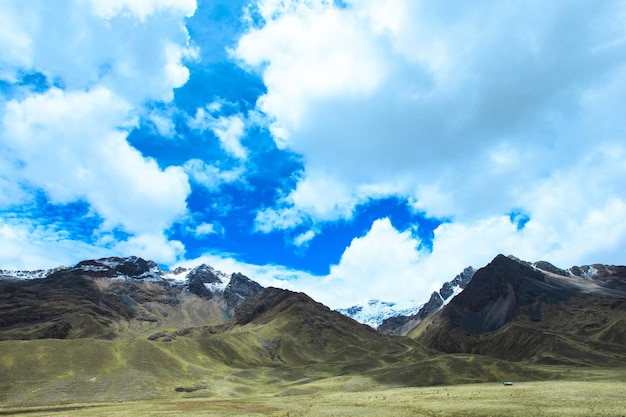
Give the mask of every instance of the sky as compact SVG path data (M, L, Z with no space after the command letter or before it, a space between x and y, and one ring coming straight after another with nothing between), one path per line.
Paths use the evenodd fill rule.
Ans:
M242 272L261 283L304 292L333 308L346 307L375 298L404 305L427 300L430 293L468 266L482 267L501 252L530 261L545 260L563 268L593 263L626 264L626 2L618 0L491 1L335 0L5 0L0 3L0 269L48 268L106 256L140 256L168 267L208 264L225 272Z

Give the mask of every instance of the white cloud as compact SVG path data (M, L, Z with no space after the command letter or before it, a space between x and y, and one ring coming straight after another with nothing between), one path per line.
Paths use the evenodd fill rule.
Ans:
M4 3L5 10L0 15L0 79L14 82L16 78L15 67L31 66L31 60L30 55L32 48L32 41L25 32L24 28L11 16L17 14L17 3Z
M116 242L112 247L112 251L122 256L128 256L128 254L132 254L164 264L173 264L184 256L184 245L179 241L169 239L161 233L146 233L132 236L125 240Z
M622 219L626 198L622 193L626 186L626 166L623 162L626 155L626 147L617 146L601 147L586 156L566 170L558 171L528 190L517 190L524 207L528 209L531 220L526 225L525 232L534 234L528 236L528 240L537 246L550 245L545 248L546 255L555 261L563 263L580 262L590 263L594 262L623 263L623 255L626 244L626 227Z
M334 297L334 304L341 302L351 304L358 302L365 302L369 297L374 297L384 300L398 300L400 291L408 292L410 298L417 297L417 301L425 297L432 283L432 277L422 275L419 269L420 254L417 249L420 242L413 237L409 231L400 232L393 228L388 218L374 221L370 230L365 236L353 239L343 254L339 264L332 267L329 276L324 279L323 285Z
M549 163L566 163L561 151L583 140L564 125L557 125L558 118L575 116L576 100L603 85L596 80L623 74L609 72L619 68L619 47L596 55L595 46L624 32L593 31L593 23L610 19L611 6L594 9L593 14L571 10L567 3L559 3L544 10L539 6L488 7L485 14L476 8L462 8L450 16L451 10L443 6L396 1L392 2L355 2L345 9L299 7L289 14L281 13L261 28L253 30L242 38L235 52L246 64L260 66L268 91L259 104L289 135L279 141L304 156L310 173L329 170L334 180L351 185L384 180L394 182L412 175L416 186L445 180L465 186L475 175L486 181L475 181L474 187L501 186L501 181L484 170L503 163L503 158L492 158L500 150L522 146L528 151L521 155L523 169L545 170ZM369 72L377 74L379 81L356 88L359 94L355 97L341 75L342 68L333 57L341 54L387 64ZM431 44L442 45L452 63L447 65L453 76L442 77L434 68L442 67L440 55L423 54L433 48ZM361 39L374 39L367 48L359 48L360 43L339 35L345 30L361 31ZM581 38L585 41L577 48L564 48L550 40L557 36L568 42ZM459 196L447 204L448 215L456 215L459 207L469 202ZM380 8L394 10L400 7L404 12L385 18L373 13ZM578 23L575 36L563 26L565 17ZM520 25L518 12L525 13L534 25ZM324 65L334 68L330 75L313 69ZM510 166L505 174L510 177L518 176L520 171ZM300 47L299 36L306 37L312 48ZM302 117L293 118L292 111L305 107ZM311 49L320 51L311 64L309 58ZM609 65L595 66L594 59L606 60ZM538 152L550 156L535 160ZM345 40L328 42L328 38ZM269 37L281 42L268 42ZM574 62L581 67L569 67Z
M132 233L144 233L163 230L186 212L186 198L190 190L186 175L180 168L170 167L162 171L154 160L145 158L127 143L124 129L133 125L134 121L128 103L103 88L77 93L67 93L54 88L45 93L33 96L21 101L8 102L2 122L1 141L22 165L14 172L12 177L43 189L53 203L66 203L82 199L88 202L105 221L104 229L110 229L121 226L125 231Z
M279 207L264 209L258 212L255 221L255 229L261 232L268 233L276 229L290 229L313 218L328 221L350 217L354 206L360 202L358 196L353 195L352 191L345 188L342 184L321 176L317 177L307 176L298 181L298 185L295 190L283 198Z
M240 142L245 133L245 126L244 117L240 114L229 116L214 116L210 113L221 110L221 104L218 102L213 102L207 106L207 111L202 108L197 109L195 117L189 121L189 126L200 131L210 130L218 139L223 150L230 155L241 160L245 160L249 154Z
M255 231L263 233L269 233L276 230L281 230L290 229L302 224L305 215L292 207L278 209L270 208L263 209L257 212L255 219L254 228Z
M162 137L167 138L173 138L176 134L176 126L173 120L173 118L175 111L172 109L167 109L163 110L159 109L153 109L147 114L146 119L151 123L153 131Z
M0 5L0 25L0 78L15 83L19 74L38 73L55 86L44 92L24 89L1 104L0 159L3 166L0 170L0 188L5 193L0 202L5 208L28 202L29 193L43 190L51 203L56 204L84 201L104 222L96 233L105 233L120 228L132 236L120 245L173 262L182 253L176 242L167 242L162 232L187 213L186 198L190 191L187 176L181 167L160 168L155 160L145 157L126 141L127 133L135 127L148 102L168 101L173 98L173 90L187 82L190 73L182 61L196 58L197 50L190 43L184 19L195 12L196 0L116 0L108 2L73 0L52 3L45 1L22 2L9 0ZM172 134L173 124L162 115L152 113L150 117L160 133L166 136ZM69 237L59 246L78 244Z
M315 237L317 233L313 230L309 230L307 231L302 233L295 237L293 242L295 246L300 247L302 247L308 245L311 240Z
M532 218L523 232L512 231L517 248L508 246L514 254L534 247L543 249L543 254L529 249L527 253L574 261L625 250L621 228L595 250L587 246L588 240L571 225L589 225L599 212L615 216L626 199L622 158L611 158L603 149L622 150L626 132L619 109L626 98L626 38L624 2L614 1L574 5L567 1L460 5L454 2L381 1L347 1L347 8L335 8L330 1L261 1L258 10L265 22L244 34L231 55L260 73L268 91L256 104L269 118L277 145L301 155L305 165L304 174L293 191L258 213L256 227L263 232L350 218L358 205L387 194L403 197L429 216L452 219L450 226L472 229L520 209ZM552 249L539 240L548 237L570 251ZM489 240L491 256L501 245ZM551 231L531 235L534 226ZM503 230L504 224L488 230Z
M365 204L373 199L391 196L406 188L406 184L400 181L394 184L381 181L377 183L364 183L350 189L346 184L325 173L305 171L304 175L298 180L295 189L286 195L279 199L275 207L264 208L258 212L255 221L255 230L264 233L268 233L274 230L290 230L302 224L322 221L327 222L351 218L356 207Z
M109 251L99 247L95 247L83 242L72 240L63 232L52 226L41 226L26 220L16 221L6 221L0 217L0 239L2 243L2 251L0 251L0 263L4 269L15 269L52 268L64 265L73 265L77 260L109 255Z
M173 264L182 258L184 254L184 249L181 242L171 240L159 233L134 235L122 240L106 233L94 233L94 243L89 243L75 239L70 232L63 230L61 226L53 223L41 224L29 219L11 219L5 220L0 217L0 237L3 249L0 253L0 265L5 269L16 269L53 268L61 266L71 266L82 260L113 256L126 256L132 254L164 264Z
M461 256L456 259L442 259L442 251L431 254L427 251L419 248L421 241L413 236L411 230L399 231L394 228L387 217L373 222L371 228L364 236L355 238L345 250L339 263L331 267L329 274L320 277L306 272L275 265L256 265L237 261L235 257L229 254L207 254L199 258L183 261L181 265L191 267L206 263L227 273L241 272L265 286L274 286L295 291L303 291L315 299L333 308L347 307L374 298L393 301L407 305L413 302L419 303L427 300L432 291L439 289L442 283L451 279L465 268L475 256ZM446 249L451 246L459 246L454 240L455 234L445 231ZM485 264L491 258L485 258ZM482 256L486 254L477 250ZM507 221L508 227L512 225Z
M323 301L335 307L345 307L364 302L371 298L397 302L401 305L411 305L427 301L433 291L438 291L443 283L452 279L467 266L481 267L485 265L499 252L507 254L516 243L517 229L506 216L479 221L472 225L444 224L436 229L432 252L420 246L422 242L419 238L415 237L412 230L396 230L387 217L374 221L370 229L364 236L353 239L343 254L339 263L331 268L329 275L323 278L318 285L324 292L312 289Z
M188 78L188 71L182 63L183 59L193 59L198 53L189 43L189 36L183 19L195 12L195 1L137 1L89 2L76 0L51 3L46 1L33 1L26 3L10 0L0 4L0 15L13 24L0 28L0 48L3 52L1 59L4 79L15 79L15 74L21 71L35 71L43 73L50 80L70 90L82 90L101 85L121 96L133 105L140 104L147 100L172 100L173 89L184 84Z
M193 16L196 8L196 0L109 0L105 2L95 0L91 0L92 6L98 15L106 19L110 19L118 15L133 16L137 17L143 21L148 16L159 10L166 9L175 10L187 17Z
M213 223L201 223L195 228L194 233L195 237L200 237L215 234L222 234L224 229L220 226Z
M9 150L4 147L0 143L0 209L4 209L16 204L21 204L30 201L31 197L28 191L23 189L21 184L13 178L11 178L13 172L19 169L19 162L14 160L11 156Z
M212 191L218 190L221 185L242 180L244 169L243 167L237 167L230 170L222 170L218 167L206 164L205 162L199 159L191 159L184 163L183 167L185 171L193 181Z
M288 141L289 132L300 127L306 114L310 109L310 105L318 99L353 94L360 98L379 84L386 63L374 52L379 41L362 27L362 23L327 6L328 2L307 2L305 6L292 2L288 7L281 3L260 2L262 11L268 23L260 30L255 29L241 38L233 55L253 67L264 66L263 78L269 92L261 98L258 104L260 109L276 119L272 127L273 133L286 132L279 138ZM276 11L274 6L278 6L280 10Z

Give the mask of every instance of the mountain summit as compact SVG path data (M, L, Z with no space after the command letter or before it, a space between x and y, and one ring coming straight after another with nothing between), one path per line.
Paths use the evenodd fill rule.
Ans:
M450 353L473 353L514 361L529 360L536 363L602 365L626 363L625 339L626 335L626 267L601 265L578 267L562 270L546 262L528 263L515 258L499 255L491 263L477 271L465 290L455 297L439 312L426 319L406 334L439 351Z
M146 323L154 323L160 326L188 327L221 324L233 316L235 308L262 290L262 286L239 273L227 275L203 264L190 270L181 268L170 272L162 271L155 262L132 256L125 258L114 257L82 261L72 267L63 267L41 273L34 274L24 271L12 276L9 271L4 271L0 284L0 340L14 339L71 338L97 337L108 339L124 333L147 329Z
M444 283L438 292L433 292L429 300L423 304L413 313L406 315L401 314L387 317L378 327L378 330L387 334L405 334L411 329L415 327L422 321L438 311L464 289L473 278L475 271L473 267L470 266L466 268L452 280Z

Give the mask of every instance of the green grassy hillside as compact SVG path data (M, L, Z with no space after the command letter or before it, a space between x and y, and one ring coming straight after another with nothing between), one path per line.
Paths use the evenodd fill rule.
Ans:
M17 340L0 341L0 374L4 376L0 384L0 402L5 406L35 405L163 398L181 394L217 397L247 395L253 393L308 392L314 383L343 376L356 388L363 387L361 381L369 381L365 385L419 386L424 385L495 381L511 378L518 380L534 380L552 378L553 374L537 368L484 357L443 355L437 354L409 338L383 336L372 329L335 312L303 295L270 288L261 293L242 308L233 320L222 325L177 329L163 326L148 331L131 326L110 340L101 340L96 338Z
M618 298L583 292L574 296L557 295L558 302L548 302L541 294L549 283L542 283L538 294L533 287L520 289L521 300L530 299L530 304L516 303L517 310L502 309L513 297L471 298L477 305L457 305L450 316L445 310L425 320L409 337L387 336L325 307L304 294L269 288L235 304L220 295L207 294L206 298L163 281L118 280L80 275L65 273L43 280L0 282L0 410L14 407L198 397L218 400L228 398L250 398L254 396L304 396L336 390L342 392L377 390L385 388L478 383L562 380L574 377L570 370L556 364L624 367L624 303ZM490 313L504 311L511 319L493 331L493 313L486 327L477 320L485 307ZM459 326L467 316L471 318L469 330Z
M554 381L545 381L516 383L511 387L505 387L500 383L465 384L428 387L407 387L397 388L380 386L364 378L336 377L300 385L300 390L291 389L278 393L264 394L254 392L226 397L200 397L192 393L179 393L167 399L108 403L82 403L34 407L6 408L0 411L2 415L30 417L51 416L118 417L153 416L242 417L246 416L299 417L332 416L336 417L373 416L383 417L450 416L485 417L489 416L528 417L592 416L617 417L624 415L623 393L626 389L626 376L623 371L612 369L600 369L592 372L576 370L570 373L571 378Z

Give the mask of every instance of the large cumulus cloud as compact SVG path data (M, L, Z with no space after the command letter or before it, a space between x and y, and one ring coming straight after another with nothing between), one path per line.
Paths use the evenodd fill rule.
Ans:
M609 226L617 221L626 201L624 167L625 125L617 109L626 97L626 34L624 2L520 2L492 3L392 1L346 1L344 8L327 1L285 2L261 1L254 10L258 22L241 39L231 54L249 69L260 72L268 91L256 104L270 119L276 144L301 154L306 167L296 188L257 215L257 229L266 231L349 218L357 205L385 195L403 196L420 212L450 221L441 229L489 224L502 233L510 233L514 240L489 240L490 253L524 251L524 247L537 247L553 259L564 262L597 261L618 262L626 243L625 230ZM524 230L498 221L518 212L530 218ZM605 244L588 245L586 235L612 236ZM599 216L608 219L603 222L590 220Z
M4 1L0 7L0 77L9 87L2 96L0 146L1 151L0 188L4 193L0 203L7 210L30 201L34 192L43 191L52 204L61 204L82 201L103 221L98 233L120 230L129 237L121 242L103 235L93 251L101 253L103 247L116 251L134 250L143 255L155 254L158 261L173 261L182 254L182 244L168 240L163 233L172 223L186 213L186 198L190 191L188 179L182 168L159 166L155 160L145 157L128 143L127 135L134 128L149 102L167 102L173 99L173 90L186 82L190 74L183 61L194 58L196 50L190 43L184 19L195 12L195 0L175 1L118 0L109 2L64 0L59 2L37 1L28 2ZM60 241L55 230L34 234L32 242L23 241L24 232L37 227L36 220L3 222L4 234L15 238L10 244L23 249ZM63 246L67 247L74 237L77 247L84 249L85 236L65 236ZM24 82L26 76L39 76L39 85ZM29 263L24 259L11 258L12 264Z

